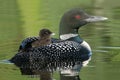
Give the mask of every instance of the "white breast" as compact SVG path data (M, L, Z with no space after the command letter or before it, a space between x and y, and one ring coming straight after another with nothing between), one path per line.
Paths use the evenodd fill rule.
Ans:
M80 44L85 47L90 51L91 51L91 49L89 45L86 41L84 41Z
M86 41L84 41L80 44L85 47L90 51L90 55L92 55L92 53L91 49L89 45ZM82 64L84 67L88 65L88 64L91 59L91 57L87 60L82 62Z

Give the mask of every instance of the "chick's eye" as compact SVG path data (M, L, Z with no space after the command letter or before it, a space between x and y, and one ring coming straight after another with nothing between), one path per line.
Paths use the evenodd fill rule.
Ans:
M82 17L79 15L75 15L75 19L79 19L78 20Z

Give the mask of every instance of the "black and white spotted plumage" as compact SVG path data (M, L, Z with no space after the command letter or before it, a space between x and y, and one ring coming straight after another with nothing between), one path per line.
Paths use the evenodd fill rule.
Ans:
M78 63L86 60L89 58L89 53L88 55L89 51L86 48L82 46L78 43L73 41L64 41L62 42L49 44L49 45L44 46L36 48L32 48L27 52L22 52L21 54L21 52L15 55L11 60L11 61L16 64L15 65L19 67L24 69L24 68L28 69L35 70L39 71L44 70L52 71L58 69L73 68L71 67Z

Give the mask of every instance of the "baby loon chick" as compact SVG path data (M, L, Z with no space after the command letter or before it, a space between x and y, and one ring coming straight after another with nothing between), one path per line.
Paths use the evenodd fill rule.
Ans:
M32 43L32 47L37 47L47 45L51 43L51 38L52 32L48 29L42 29L41 31L40 29L38 40L37 40Z

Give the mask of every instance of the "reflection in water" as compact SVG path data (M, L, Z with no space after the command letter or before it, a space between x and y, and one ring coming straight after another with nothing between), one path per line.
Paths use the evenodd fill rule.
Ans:
M109 49L120 49L120 47L115 47L103 46L104 47L100 47L98 48Z
M94 52L99 52L104 53L108 53L110 51L102 50L91 50Z

